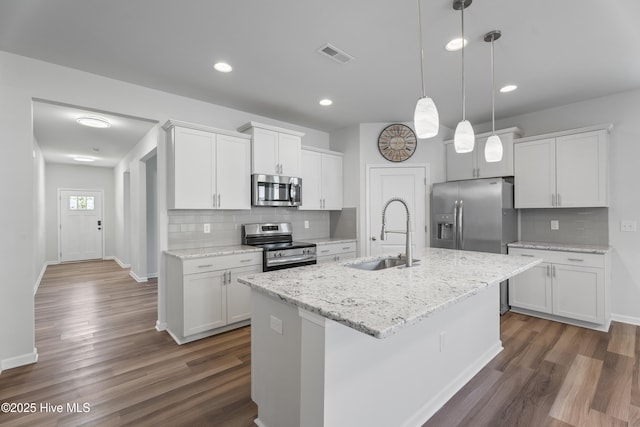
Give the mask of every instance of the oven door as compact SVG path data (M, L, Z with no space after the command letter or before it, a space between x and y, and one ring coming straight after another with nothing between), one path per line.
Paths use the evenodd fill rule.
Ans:
M252 206L299 206L302 202L302 193L301 188L302 182L302 178L270 175L258 174L252 174Z
M263 261L263 271L269 271L315 264L317 263L317 258L314 247L312 253L311 251L302 253L297 249L283 250L265 251Z

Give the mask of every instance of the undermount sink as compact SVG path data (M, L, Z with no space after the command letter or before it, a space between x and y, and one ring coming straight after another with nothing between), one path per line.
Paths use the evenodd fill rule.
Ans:
M385 269L400 266L406 264L406 260L400 258L395 257L391 258L386 258L373 260L355 264L350 264L346 266L357 269L372 271ZM420 260L415 259L411 259L414 264Z

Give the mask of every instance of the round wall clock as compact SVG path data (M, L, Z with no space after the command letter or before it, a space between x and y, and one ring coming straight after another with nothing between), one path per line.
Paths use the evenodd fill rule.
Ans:
M417 139L415 134L412 129L405 125L401 124L392 124L383 129L378 138L378 148L382 156L388 160L394 162L401 162L406 160L414 154L417 144Z

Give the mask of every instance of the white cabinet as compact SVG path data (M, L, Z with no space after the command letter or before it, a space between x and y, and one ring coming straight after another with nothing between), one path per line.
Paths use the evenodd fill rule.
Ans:
M168 136L168 209L250 209L251 198L250 189L250 137L244 134L175 121L169 121L164 127Z
M171 256L166 257L168 285L167 318L169 332L177 343L181 344L235 328L248 325L251 313L251 292L249 287L237 281L238 276L262 271L262 252L251 252L244 254L237 254L221 256L213 256L184 260Z
M343 261L356 258L356 240L352 241L343 241L334 243L320 244L317 245L317 262L322 263L338 261Z
M503 157L501 161L497 162L486 162L484 154L485 145L487 140L492 134L491 132L476 135L476 143L473 151L469 153L456 153L455 150L453 140L445 141L446 171L447 181L452 181L479 178L485 178L509 176L514 176L513 155L513 144L514 138L519 136L521 132L519 128L510 128L501 130L495 132L500 137L503 147Z
M324 151L307 149L303 149L301 154L302 204L299 208L301 210L341 210L343 206L343 155L339 153Z
M516 141L514 151L515 177L515 208L582 207L604 207L608 205L607 192L608 158L608 129L596 129L589 131L572 131L540 137L531 137Z
M509 280L509 301L513 311L549 318L560 321L598 329L607 329L610 321L609 294L609 254L599 254L515 248L509 248L509 255L543 258L543 263Z
M238 129L241 132L246 132L250 134L252 138L251 151L251 173L256 174L279 175L295 177L300 177L301 148L301 144L303 133L277 127L253 122L250 122Z

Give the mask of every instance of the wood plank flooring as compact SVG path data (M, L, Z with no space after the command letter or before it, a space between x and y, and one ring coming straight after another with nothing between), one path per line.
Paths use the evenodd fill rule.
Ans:
M250 398L250 331L248 327L178 347L166 333L155 331L157 290L155 283L138 284L112 260L52 266L48 268L36 296L36 344L39 355L39 363L5 371L0 376L0 402L35 403L38 411L32 414L0 413L0 426L121 426L252 426L258 410ZM640 426L640 328L614 322L608 334L507 312L501 319L501 335L505 349L426 423L424 427L459 426L541 426L560 427L609 426ZM67 413L66 403L89 404L90 412ZM63 413L43 412L40 404L64 405Z

